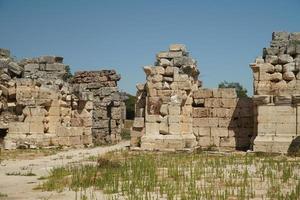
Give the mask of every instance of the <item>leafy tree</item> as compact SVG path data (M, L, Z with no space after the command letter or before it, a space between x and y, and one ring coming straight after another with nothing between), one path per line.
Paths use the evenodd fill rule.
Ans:
M136 97L132 95L128 94L127 93L127 97L125 101L126 109L126 119L134 119L135 113L135 107Z
M72 78L73 76L73 74L72 74L69 66L67 66L65 67L66 73L64 77L65 80L68 80Z
M238 97L247 97L247 89L243 87L240 83L236 82L230 82L225 81L221 82L218 86L220 88L235 88L236 92Z

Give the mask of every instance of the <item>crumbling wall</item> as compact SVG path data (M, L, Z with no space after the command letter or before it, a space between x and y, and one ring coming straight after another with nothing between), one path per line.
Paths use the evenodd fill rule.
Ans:
M198 80L199 73L196 61L190 57L184 45L175 44L170 46L169 51L157 53L155 66L149 66L143 67L147 77L147 84L137 84L137 90L136 115L132 129L131 146L143 149L156 150L181 150L198 146L205 147L213 146L243 149L249 149L250 145L250 140L253 133L253 112L252 101L250 98L238 99L236 95L235 89L205 89L201 88L201 81Z
M133 127L132 143L138 144L139 142L142 149L177 150L196 146L196 139L193 134L192 115L192 105L193 101L192 96L194 90L197 90L199 84L198 77L199 72L197 68L196 61L190 57L184 45L171 45L169 51L157 53L155 66L147 66L143 68L147 78L146 84L141 84L137 85L138 93L136 108L136 116ZM140 137L140 142L137 138Z
M55 56L43 56L19 61L15 61L11 58L8 50L0 49L0 69L1 107L0 122L1 136L5 129L4 146L6 149L23 148L30 148L52 146L88 146L97 143L113 142L118 141L121 124L121 112L119 108L123 108L124 104L118 97L118 91L116 87L116 83L120 78L114 71L84 72L77 73L71 83L66 79L68 76L67 65L63 64L63 58ZM105 120L98 120L100 114L102 110L98 107L106 107L109 105L110 111ZM100 128L105 137L93 140L94 132ZM109 139L105 138L109 135Z
M213 147L211 146L233 149L246 150L250 148L250 143L253 133L253 108L252 99L247 97L239 98L237 96L234 88L226 88L212 89L200 88L192 94L194 99L193 108L193 130L198 142L198 146L203 147Z
M90 118L92 119L92 126L93 144L117 143L120 139L120 135L123 124L125 105L121 98L119 91L118 93L117 81L119 81L121 77L117 74L115 70L101 70L103 71L80 72L76 72L73 81L74 93L78 95L80 102L84 102L85 106L88 103L92 110Z
M300 33L274 32L272 36L272 40L269 47L263 49L263 56L256 59L254 63L250 64L253 71L253 76L255 112L255 131L257 136L254 141L254 151L277 152L287 152L295 147L300 146L299 141L299 116L298 111L299 107L300 87Z

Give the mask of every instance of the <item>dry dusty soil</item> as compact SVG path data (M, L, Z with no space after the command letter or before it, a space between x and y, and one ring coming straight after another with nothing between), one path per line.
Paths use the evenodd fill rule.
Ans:
M53 155L31 159L11 160L5 160L0 163L0 195L1 193L0 199L14 200L19 199L26 200L47 199L76 199L76 193L72 191L67 190L59 193L57 192L44 192L40 190L32 190L36 187L43 181L37 179L42 176L47 176L50 169L61 166L66 165L73 162L78 162L83 161L87 159L91 156L95 156L102 155L110 151L124 149L129 145L129 141L124 141L120 143L112 146L98 147L93 148L89 149L74 149L58 153ZM19 173L33 172L36 176L7 175L7 173L13 173L15 172Z

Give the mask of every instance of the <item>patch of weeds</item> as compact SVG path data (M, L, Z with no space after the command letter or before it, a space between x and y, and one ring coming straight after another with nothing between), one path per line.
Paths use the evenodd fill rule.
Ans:
M5 174L8 176L36 176L36 174L31 171L28 171L24 173L18 172L9 172Z
M9 197L8 196L8 195L4 193L1 193L0 191L0 199L3 198Z
M124 140L130 140L131 138L131 136L130 129L122 129L121 134L121 138Z
M42 176L37 179L38 180L46 180L48 178L46 176Z

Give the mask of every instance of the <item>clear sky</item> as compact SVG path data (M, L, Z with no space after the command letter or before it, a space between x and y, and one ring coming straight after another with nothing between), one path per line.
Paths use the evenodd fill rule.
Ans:
M300 0L162 0L33 0L0 0L0 47L10 49L13 55L19 58L43 55L60 55L64 57L64 62L70 65L73 72L80 70L93 70L114 68L121 74L122 80L118 83L121 89L135 95L136 90L135 85L139 82L145 82L145 77L142 66L154 64L156 52L167 50L170 43L185 43L192 56L197 60L201 74L199 78L203 81L205 87L217 87L218 83L224 80L240 82L252 95L252 76L249 64L262 53L262 48L269 45L272 32L284 30L291 32L300 31Z

